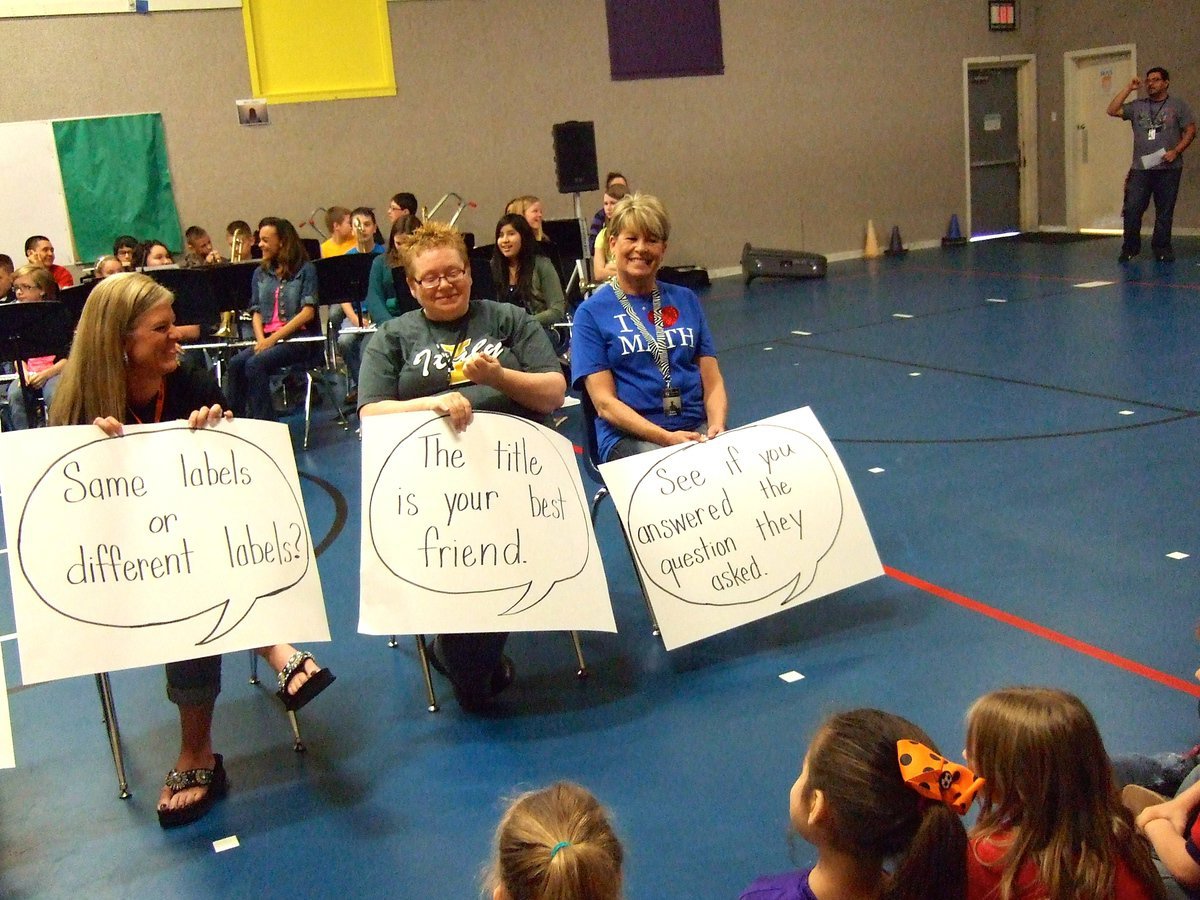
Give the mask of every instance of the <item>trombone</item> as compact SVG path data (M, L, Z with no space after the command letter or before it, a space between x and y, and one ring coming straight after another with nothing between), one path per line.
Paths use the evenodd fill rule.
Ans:
M474 209L478 205L473 201L464 201L459 194L452 192L446 192L432 208L423 210L422 220L427 221L438 213L442 206L452 199L456 202L457 206L455 211L448 222L449 226L453 227L464 211L468 208Z

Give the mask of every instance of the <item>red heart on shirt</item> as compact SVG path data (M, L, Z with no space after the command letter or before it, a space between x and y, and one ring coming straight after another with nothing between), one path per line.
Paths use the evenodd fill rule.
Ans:
M661 308L661 315L663 326L668 328L674 325L678 320L679 316L679 312L677 308L669 305ZM650 325L654 325L654 317L652 309L647 312L647 319Z

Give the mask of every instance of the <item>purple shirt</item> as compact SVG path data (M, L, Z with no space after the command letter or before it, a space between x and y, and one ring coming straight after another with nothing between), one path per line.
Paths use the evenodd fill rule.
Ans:
M741 894L739 900L817 900L808 883L811 869L808 868L775 876L764 876L757 879Z

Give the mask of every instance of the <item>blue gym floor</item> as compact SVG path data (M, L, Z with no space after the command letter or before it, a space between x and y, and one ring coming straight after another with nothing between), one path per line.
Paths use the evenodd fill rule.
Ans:
M620 632L582 636L592 677L579 683L567 634L515 635L509 645L519 676L496 716L462 714L440 679L441 712L427 713L413 642L357 635L359 482L356 440L322 411L314 450L297 454L334 640L313 648L339 681L300 716L308 752L294 754L284 712L267 690L248 686L246 654L227 656L214 736L233 782L230 796L199 824L171 832L160 831L153 811L161 780L177 753L178 727L157 667L112 674L132 798L120 801L92 677L20 688L15 641L2 642L18 768L0 772L0 896L475 898L504 794L563 778L580 780L613 809L626 849L629 900L734 897L753 877L809 860L810 848L787 838L787 795L812 730L830 710L870 704L901 713L923 725L950 755L962 748L962 715L973 697L1007 683L1048 683L1079 693L1095 712L1111 752L1181 749L1197 741L1197 565L1200 561L1197 448L1200 443L1200 240L1178 240L1176 264L1116 265L1117 239L1041 245L1012 239L832 265L825 281L719 279L704 296L737 424L811 405L842 456L890 575L669 654L654 637L608 502L597 528ZM211 842L233 835L241 846L218 855ZM0 634L14 630L7 600L0 612ZM791 669L805 677L787 684L777 676ZM577 411L563 429L578 433Z

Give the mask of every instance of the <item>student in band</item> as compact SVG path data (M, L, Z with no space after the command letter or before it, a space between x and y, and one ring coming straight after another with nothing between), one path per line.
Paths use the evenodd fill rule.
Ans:
M602 206L594 215L589 227L589 238L594 243L600 231L605 225L608 215ZM627 180L621 172L612 171L606 174L605 187L606 191L613 186L618 184L625 189L625 193L631 193Z
M22 368L26 386L23 393L19 378L8 385L8 405L12 428L18 430L34 427L38 422L30 419L30 410L35 410L40 400L48 409L59 382L60 375L66 363L64 358L50 355L23 360L16 363ZM23 303L48 301L56 298L58 286L48 270L39 265L27 264L16 270L12 279L17 301Z
M192 428L216 427L232 417L218 388L206 371L179 367L180 334L174 323L173 294L143 274L127 273L108 277L89 295L72 346L70 362L63 373L62 388L50 409L51 425L94 425L110 436L122 435L124 425L186 419ZM229 789L221 754L213 752L211 731L216 697L220 690L221 657L214 656L166 664L167 697L178 706L181 732L180 752L158 798L158 819L163 828L185 825L203 816ZM333 681L332 673L289 644L278 644L256 650L279 673L279 698L289 710L299 709Z
M535 252L536 238L526 218L519 214L512 213L502 216L496 226L495 243L491 264L493 281L497 292L496 299L517 304L526 310L547 330L565 319L565 302L561 281L550 259Z
M593 250L593 276L598 283L611 278L616 272L609 239L608 223L619 201L627 195L627 189L620 183L613 183L606 188L603 198L602 212L604 216L604 222L594 241Z
M173 256L169 248L162 241L151 239L142 243L135 249L133 257L133 265L135 269L155 268L176 265Z
M12 288L14 276L14 264L12 258L6 254L0 254L0 303L12 302L16 299Z
M575 388L586 389L598 415L596 425L600 456L604 461L632 455L655 447L709 439L725 431L728 403L712 336L697 295L689 289L655 280L666 251L670 225L663 205L651 195L633 194L618 204L608 225L616 275L583 302L575 314L571 346L572 380Z
M333 206L326 211L325 220L326 226L329 236L321 245L321 258L343 255L356 246L357 240L353 228L351 210L342 206Z
M40 266L48 270L56 283L60 287L71 287L74 283L74 278L66 268L55 264L55 250L49 238L43 235L33 235L28 238L24 245L27 261L31 264Z
M220 254L214 248L212 240L207 231L200 226L192 225L185 230L186 251L182 263L184 268L196 268L219 263L224 261Z
M113 248L113 254L121 263L126 271L133 269L133 255L140 243L134 236L126 234L120 236L114 241Z
M102 255L96 261L93 267L93 280L99 281L111 275L117 274L125 270L123 264L117 257L110 255Z
M392 225L399 219L405 216L417 216L419 208L415 195L409 192L399 192L394 195L389 202L387 210L389 221Z
M272 421L277 418L271 399L270 378L276 372L290 365L316 366L321 357L321 326L318 308L316 273L291 222L285 219L267 217L259 225L259 241L263 261L255 271L252 281L251 310L255 344L234 356L229 362L227 391L231 407L236 414ZM308 341L288 339L303 337L318 338Z
M338 351L345 363L347 372L348 391L344 402L352 405L356 403L358 376L366 335L361 332L346 331L347 327L356 329L369 326L371 322L365 303L365 298L360 298L362 302L358 309L353 302L342 302L336 312L341 314L330 317L330 328L338 330L337 344ZM345 255L360 254L381 255L385 249L384 243L376 243L377 228L374 211L366 207L359 207L352 211L351 221L356 243Z
M227 245L230 249L230 260L235 261L243 261L261 258L261 252L258 246L257 232L253 231L248 223L243 220L233 220L227 225L226 232Z

